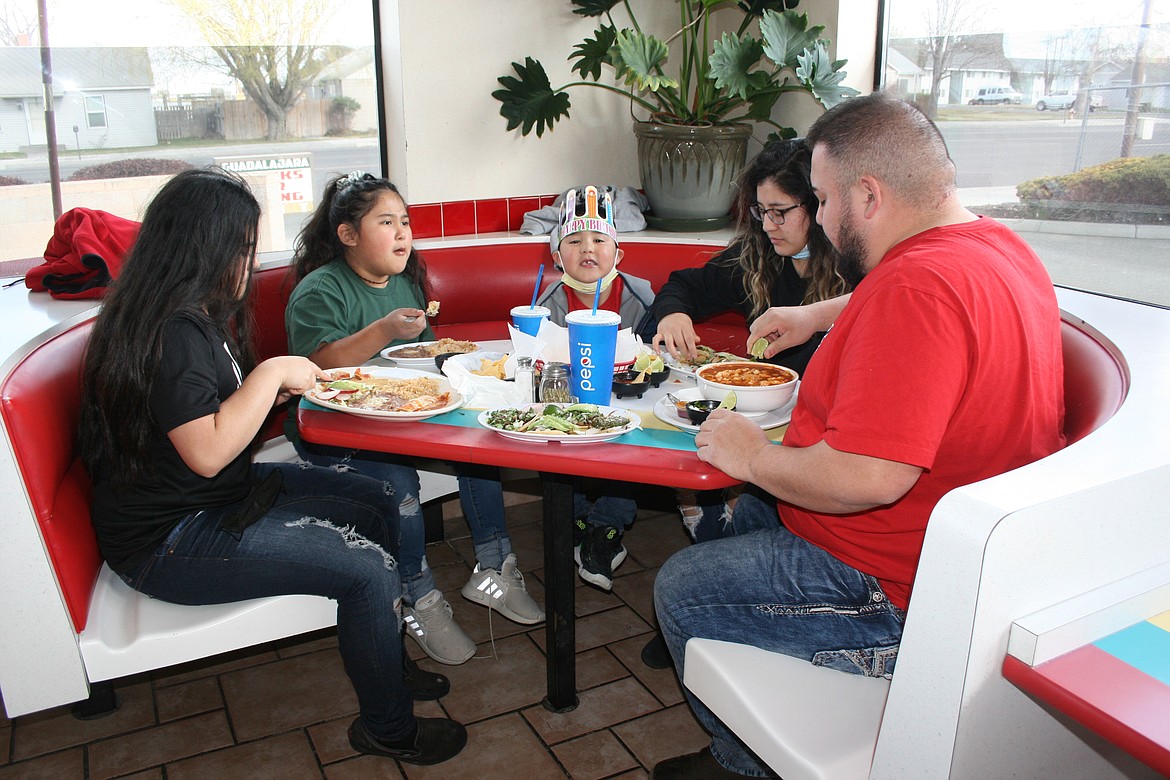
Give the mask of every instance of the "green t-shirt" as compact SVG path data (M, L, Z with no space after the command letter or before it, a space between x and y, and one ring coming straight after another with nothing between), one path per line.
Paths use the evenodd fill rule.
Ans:
M425 301L421 290L404 275L392 276L385 288L372 287L361 280L344 262L334 261L308 274L293 290L285 311L285 319L290 354L308 356L322 344L333 342L357 332L396 309L405 307L425 309ZM416 340L426 341L435 339L429 324ZM415 340L394 340L383 347L406 343Z

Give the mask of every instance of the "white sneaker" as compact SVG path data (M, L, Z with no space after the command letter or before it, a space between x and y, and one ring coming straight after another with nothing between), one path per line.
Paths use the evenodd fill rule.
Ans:
M462 594L465 598L493 609L505 617L518 623L529 625L543 621L546 615L527 592L523 577L516 565L516 556L510 553L505 559L499 570L484 568L477 564L468 581L462 589Z
M414 639L429 657L441 663L449 665L459 665L473 657L476 651L476 645L463 631L454 620L452 608L439 590L433 589L417 601L412 607L408 605L404 611L405 632Z

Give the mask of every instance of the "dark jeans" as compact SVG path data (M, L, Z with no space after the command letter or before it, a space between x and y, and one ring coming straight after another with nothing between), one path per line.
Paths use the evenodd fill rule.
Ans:
M694 545L672 555L660 570L655 583L655 606L660 624L681 681L687 640L693 636L751 645L850 673L881 677L893 674L905 613L890 603L874 578L847 565L820 548L792 534L780 524L775 504L745 491L736 504L733 521L737 535ZM705 705L683 688L695 715L712 736L711 752L722 766L746 776L765 777L771 772Z
M340 653L358 698L361 715L369 730L379 738L393 739L405 736L414 726L412 703L404 686L401 627L401 588L392 544L398 537L396 501L377 480L316 467L287 463L261 463L252 465L257 479L281 470L284 486L271 510L237 536L220 528L220 520L239 510L239 504L204 510L183 518L150 557L122 577L131 587L152 597L179 604L200 605L224 603L285 594L314 594L338 601L337 624Z

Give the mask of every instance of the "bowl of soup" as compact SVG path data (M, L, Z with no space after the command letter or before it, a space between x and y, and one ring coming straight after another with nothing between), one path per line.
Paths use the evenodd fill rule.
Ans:
M696 378L703 398L721 402L731 390L736 394L736 411L746 413L761 413L780 408L790 401L798 385L799 375L794 370L770 363L747 361L732 361L703 366L696 371Z

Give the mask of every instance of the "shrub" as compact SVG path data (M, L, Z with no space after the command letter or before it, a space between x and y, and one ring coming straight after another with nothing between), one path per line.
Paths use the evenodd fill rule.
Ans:
M179 160L133 158L89 166L79 169L68 177L67 181L76 181L174 174L194 167L190 163Z
M0 176L0 186L11 186L28 184L28 182L22 179L14 177Z
M1122 204L1162 207L1170 207L1170 155L1163 154L1142 158L1122 158L1084 169L1075 173L1057 177L1043 177L1023 182L1017 186L1017 196L1023 201L1070 201L1075 203Z

